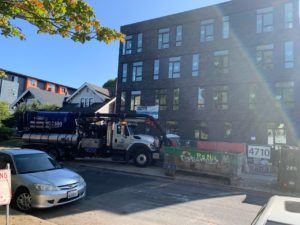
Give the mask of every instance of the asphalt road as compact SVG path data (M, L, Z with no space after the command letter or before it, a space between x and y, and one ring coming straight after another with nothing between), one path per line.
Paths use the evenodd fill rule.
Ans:
M253 193L246 193L227 188L212 186L182 183L173 181L111 172L93 168L78 166L75 165L71 168L83 176L87 183L88 189L86 198L78 202L71 204L49 209L37 210L33 212L33 215L60 225L130 225L177 225L202 224L249 225L262 205L267 201L268 197Z

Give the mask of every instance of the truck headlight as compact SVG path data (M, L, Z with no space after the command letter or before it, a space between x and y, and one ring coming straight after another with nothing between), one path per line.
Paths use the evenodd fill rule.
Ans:
M34 184L34 188L38 191L58 191L59 189L59 188L53 185L43 184Z

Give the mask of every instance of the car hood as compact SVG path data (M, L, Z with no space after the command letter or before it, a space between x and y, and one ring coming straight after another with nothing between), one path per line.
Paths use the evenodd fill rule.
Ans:
M135 137L133 138L145 141L149 143L149 144L153 143L155 139L153 139L155 138L149 135L139 134L133 136Z
M79 182L80 176L76 173L67 169L57 169L55 170L45 171L32 173L24 174L22 174L23 178L30 182L44 184L51 184L57 186L67 185L70 184L74 183Z

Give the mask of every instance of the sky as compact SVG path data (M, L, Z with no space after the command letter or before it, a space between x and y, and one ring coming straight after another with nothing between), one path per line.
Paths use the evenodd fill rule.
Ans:
M119 42L114 42L108 45L94 40L83 44L78 42L74 42L70 39L57 36L52 36L45 34L36 34L36 28L25 22L17 22L21 27L27 38L25 41L21 41L17 38L6 38L0 35L0 68L47 80L76 88L80 87L85 82L87 82L102 86L108 79L112 79L117 77L119 46ZM94 9L98 19L103 25L120 31L120 26L176 13L224 2L224 0L119 0L115 1L93 0L86 0Z

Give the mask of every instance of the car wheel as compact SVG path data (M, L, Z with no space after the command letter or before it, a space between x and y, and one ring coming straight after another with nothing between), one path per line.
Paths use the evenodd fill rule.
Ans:
M25 188L18 191L17 192L14 197L14 201L13 204L17 209L24 212L27 212L31 211L32 207L32 199L31 195L28 190L26 190Z
M151 161L151 156L149 152L147 150L143 149L139 149L135 152L134 157L134 164L138 167L145 167L147 166L151 163L152 159Z

